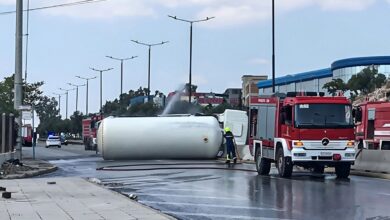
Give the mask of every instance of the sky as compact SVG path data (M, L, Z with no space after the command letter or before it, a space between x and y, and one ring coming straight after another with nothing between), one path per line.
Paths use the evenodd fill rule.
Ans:
M166 94L176 89L188 81L189 65L189 24L171 19L166 15L174 15L187 19L201 19L214 16L210 21L194 24L193 31L193 84L198 85L198 91L222 93L227 88L241 88L241 75L271 75L271 0L108 0L95 3L30 12L28 60L28 82L44 81L43 91L46 95L56 96L52 93L62 93L58 88L71 89L67 83L80 84L86 83L74 76L92 77L99 75L88 68L115 68L103 74L103 102L117 98L120 92L120 62L108 59L104 56L124 57L139 56L124 63L124 91L147 86L148 56L148 48L130 41L137 40L148 43L170 42L152 48L151 65L151 91L159 90ZM333 61L349 57L389 55L390 47L390 0L275 0L276 44L276 76L280 76L329 67ZM0 78L11 75L15 68L15 14L0 15ZM89 83L89 112L97 112L99 108L99 77ZM30 0L30 8L78 1L76 0ZM0 12L15 10L15 0L0 0ZM85 113L85 86L79 90L79 110ZM75 91L69 91L69 116L75 109ZM65 96L61 101L61 114L65 116Z

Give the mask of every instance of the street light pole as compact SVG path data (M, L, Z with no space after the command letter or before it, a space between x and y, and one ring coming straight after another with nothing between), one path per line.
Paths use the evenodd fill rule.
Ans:
M92 70L98 72L100 72L100 110L101 114L103 110L102 109L102 88L103 90L102 85L102 76L103 72L106 72L112 70L113 68L104 69L100 69L90 68Z
M189 64L189 89L188 87L189 93L189 103L191 103L192 89L192 51L193 27L193 23L195 23L204 22L216 18L214 17L206 17L205 19L195 20L189 20L176 17L178 16L173 16L169 15L167 16L176 20L188 23L190 23L190 52L189 59L190 57Z
M58 95L59 110L59 115L61 115L61 95L65 95L66 94L53 93L54 95Z
M78 90L79 92L78 88L84 86L86 86L86 84L77 85L75 84L69 83L67 84L76 88L76 113L78 110Z
M274 0L272 0L272 92L275 93L275 16L274 18L275 13Z
M151 44L140 42L136 40L130 40L133 42L137 44L138 44L149 47L148 48L148 95L147 93L148 99L148 103L150 100L150 85L151 67L151 49L153 46L157 46L162 45L170 42L168 41L163 41L160 43Z
M94 76L96 77L85 78L87 77L75 76L80 79L86 80L86 116L88 116L88 103L89 87L89 80L95 79L98 77Z
M123 62L128 60L133 59L139 56L134 56L127 58L118 58L111 56L106 56L106 57L111 59L120 61L121 63L121 72L120 83L121 81L120 90L120 95L124 94L123 93Z
M65 89L59 88L60 90L65 91L66 99L66 118L64 119L68 119L68 95L69 91L76 90L74 89Z

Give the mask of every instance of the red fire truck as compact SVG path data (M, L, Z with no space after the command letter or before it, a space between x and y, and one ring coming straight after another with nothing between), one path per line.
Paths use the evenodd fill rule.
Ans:
M26 124L22 126L22 145L25 146L32 146L33 139L33 135L32 126L30 124Z
M102 115L98 114L82 120L82 131L83 141L85 148L85 150L97 150L96 136L99 122L102 120Z
M271 167L271 163L275 163L280 177L288 177L292 175L293 167L295 165L306 168L318 173L324 173L324 166L335 167L337 177L341 178L345 178L349 176L351 164L353 164L355 159L355 143L354 126L352 116L352 108L350 102L344 97L323 97L324 93L307 92L303 93L291 92L286 94L277 94L270 96L265 96L251 97L249 113L250 121L249 144L255 149L255 158L257 171L261 175L268 175Z
M367 101L360 104L354 108L353 113L355 119L356 127L356 140L358 143L358 149L373 149L390 150L390 102L369 102Z

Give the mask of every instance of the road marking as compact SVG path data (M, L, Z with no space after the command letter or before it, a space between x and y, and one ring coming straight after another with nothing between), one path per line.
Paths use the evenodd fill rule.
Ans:
M254 220L252 219L267 220L271 220L280 219L282 218L276 218L258 217L249 216L235 215L222 215L218 214L202 213L195 213L181 212L167 211L163 211L163 213L175 215L181 216L179 215L192 216L201 216L217 218L230 219L247 219ZM286 220L288 219L284 219L282 220Z
M285 210L274 208L267 208L255 207L241 206L223 205L212 204L198 203L172 202L163 202L153 201L141 200L140 203L152 204L165 205L163 204L172 205L180 205L199 206L211 207L220 208L226 208L230 209L234 208L239 209L261 210L266 210L282 212L287 211Z

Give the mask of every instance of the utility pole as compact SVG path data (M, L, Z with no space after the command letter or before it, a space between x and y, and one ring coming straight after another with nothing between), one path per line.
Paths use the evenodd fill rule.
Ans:
M102 86L103 88L102 81L102 76L103 72L106 72L112 70L113 68L104 69L100 69L90 68L92 70L98 72L100 72L100 112L101 114L103 110L102 107L102 88L103 90Z
M147 93L148 99L148 103L150 100L150 83L151 67L151 49L153 46L157 46L162 45L170 42L168 41L163 41L160 43L153 44L143 43L136 40L130 40L133 42L137 44L138 44L149 47L148 48L148 95Z
M206 17L205 19L195 20L188 20L180 18L176 17L178 16L173 16L169 15L167 16L176 20L188 23L190 23L190 42L189 40L190 46L189 65L189 89L188 87L189 93L189 103L191 103L192 89L192 43L193 27L193 23L195 23L204 22L216 18L214 17Z
M58 95L58 99L59 109L59 115L61 115L61 96L66 94L53 93L54 95Z
M68 119L68 95L69 91L76 90L74 89L65 89L59 88L60 90L65 91L66 99L66 118L64 119Z
M78 85L70 83L67 84L76 88L76 113L78 110L78 90L79 92L78 88L84 86L86 86L86 84Z
M22 84L23 86L22 74L23 58L22 60L23 52L23 0L16 0L16 22L15 45L15 65L14 88L14 109L19 111L20 107L22 104ZM22 114L19 115L17 119L18 128L19 126L16 144L16 154L21 161L22 157L21 131L22 123Z
M85 78L87 77L75 76L80 79L86 80L86 111L85 115L88 116L88 103L89 87L89 80L95 79L98 77L94 76L96 77Z
M275 13L274 0L272 0L272 92L275 93Z
M30 4L30 0L27 0L26 19L26 32L25 37L26 35L25 48L25 72L24 81L27 86L28 62L28 57L29 39L29 22Z
M127 58L118 58L110 56L105 56L108 58L119 61L121 62L121 66L120 81L120 98L123 93L123 62L129 60L133 59L139 56L134 56Z

